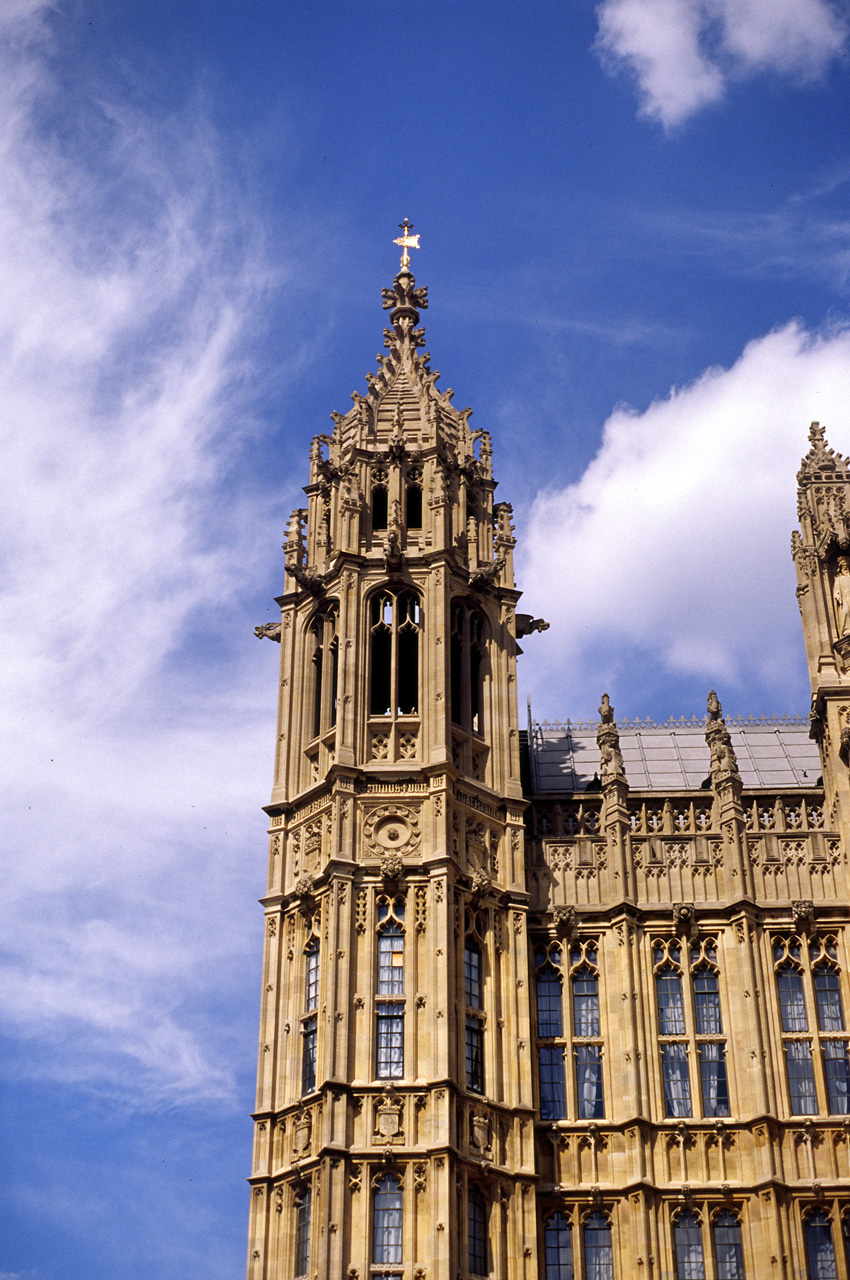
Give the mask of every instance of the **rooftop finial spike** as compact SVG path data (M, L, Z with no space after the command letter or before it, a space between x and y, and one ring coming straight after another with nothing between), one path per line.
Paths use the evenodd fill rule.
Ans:
M400 271L409 270L410 266L410 260L408 249L413 248L419 249L419 234L411 235L414 226L408 220L405 216L403 223L398 225L403 235L392 242L401 247L403 251L401 256Z

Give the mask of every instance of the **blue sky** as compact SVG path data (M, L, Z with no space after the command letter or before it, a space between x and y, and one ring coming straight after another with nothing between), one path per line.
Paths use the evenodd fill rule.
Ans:
M850 163L847 5L820 0L578 0L570 4L252 4L204 0L7 0L0 15L0 403L2 407L4 914L0 1000L3 1046L1 1280L223 1280L244 1269L248 1173L265 857L262 813L271 775L276 647L253 639L282 586L281 533L305 477L308 443L374 367L384 322L379 293L396 271L395 226L407 215L423 238L414 266L432 301L424 319L434 366L493 435L500 497L514 502L526 606L553 626L527 642L523 689L539 718L592 715L606 687L619 716L694 714L716 686L728 712L805 712L808 700L789 552L796 472L811 418L824 420L831 444L850 452Z

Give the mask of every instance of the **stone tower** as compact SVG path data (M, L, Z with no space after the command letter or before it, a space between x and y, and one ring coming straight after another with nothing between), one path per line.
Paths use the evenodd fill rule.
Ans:
M285 540L286 576L280 622L257 630L281 645L279 714L270 839L249 1265L249 1280L285 1280L296 1276L451 1280L470 1271L526 1280L537 1277L533 1110L522 796L516 694L517 634L546 625L516 612L511 507L495 501L490 441L438 386L418 323L428 290L416 287L406 254L391 289L382 291L389 322L377 373L367 375L368 393L312 443L306 507L293 511Z

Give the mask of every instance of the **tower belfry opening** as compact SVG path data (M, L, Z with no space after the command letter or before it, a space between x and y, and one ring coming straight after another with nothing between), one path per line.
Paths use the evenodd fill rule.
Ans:
M850 1070L846 980L850 964L847 850L850 798L850 468L814 426L799 478L801 531L792 544L814 697L811 721L729 721L712 691L704 718L665 725L618 721L606 694L596 723L519 723L516 698L517 641L548 624L518 610L511 506L495 499L491 438L439 388L419 321L429 299L409 268L419 238L404 219L400 271L382 296L388 322L376 371L311 446L306 501L289 517L280 622L256 629L280 644L280 697L270 830L248 1280L525 1280L850 1277Z

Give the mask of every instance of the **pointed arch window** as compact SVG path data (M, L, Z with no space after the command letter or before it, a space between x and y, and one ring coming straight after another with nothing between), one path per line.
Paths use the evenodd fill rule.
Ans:
M480 611L469 607L462 601L457 600L452 603L450 637L451 688L451 713L453 723L470 732L480 735L484 732L484 709L483 684L486 664L485 621Z
M311 664L312 668L311 727L311 737L315 738L336 725L339 654L339 641L337 633L338 609L334 606L315 617L310 628L312 647Z
M311 1216L311 1190L307 1186L296 1197L295 1206L295 1277L306 1276L309 1272L310 1254Z
M422 629L422 618L419 596L413 591L396 592L387 587L372 595L369 607L370 645L370 690L369 699L370 715L394 717L419 715L419 646Z
M302 1054L301 1070L302 1080L302 1095L314 1092L316 1084L317 1044L320 942L314 933L309 940L304 950L305 960L304 1015L301 1022Z
M712 1236L717 1280L745 1280L744 1258L741 1225L736 1214L728 1210L723 1210L714 1217L712 1224Z
M676 1280L705 1280L705 1266L701 1224L696 1214L692 1212L683 1212L676 1220L673 1228L676 1275Z
M572 1228L568 1218L564 1214L554 1213L546 1221L544 1227L544 1246L545 1280L574 1280Z
M467 1225L468 1267L471 1275L482 1276L489 1274L487 1240L487 1203L481 1190L475 1185L469 1187L467 1205Z
M406 474L405 497L405 521L407 529L413 531L421 530L422 526L423 505L422 484L422 474L420 469L416 467L410 467Z
M584 1255L585 1280L614 1280L612 1239L610 1222L606 1215L598 1212L590 1215L584 1220L582 1231L582 1240Z
M379 471L374 474L371 497L371 508L372 528L373 532L381 532L386 530L388 526L388 492L386 484L386 477L384 472Z
M829 1216L824 1210L815 1210L807 1215L804 1221L804 1233L808 1280L838 1280L837 1262L831 1224Z
M405 906L403 898L392 899L384 897L378 900L377 956L377 980L375 1010L375 1043L376 1079L401 1079L404 1075L404 1031L405 1027L404 960L405 933L404 926Z
M840 1115L850 1115L850 1068L842 986L843 980L838 961L837 937L816 935L807 940L797 935L776 935L772 938L774 966L791 1115L812 1115L820 1113L825 1092L828 1113Z
M383 1177L375 1184L373 1206L373 1246L372 1253L373 1263L378 1266L400 1264L402 1260L403 1228L403 1201L401 1185L396 1178L388 1174Z

